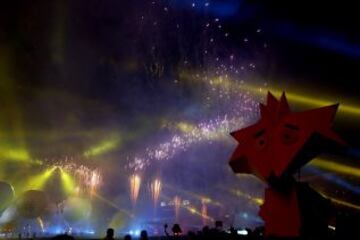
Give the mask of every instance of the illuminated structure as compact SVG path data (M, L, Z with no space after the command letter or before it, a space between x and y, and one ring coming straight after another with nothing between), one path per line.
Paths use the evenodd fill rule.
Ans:
M235 173L252 173L269 184L265 192L265 200L260 210L259 214L265 222L265 236L288 237L322 235L327 227L327 223L331 208L329 201L313 190L306 183L297 183L292 176L304 165L319 154L330 149L335 149L341 145L345 146L345 142L330 129L337 109L336 105L295 113L291 112L284 93L279 101L269 92L266 105L260 104L261 118L257 123L246 128L230 133L240 143L231 157L230 165Z

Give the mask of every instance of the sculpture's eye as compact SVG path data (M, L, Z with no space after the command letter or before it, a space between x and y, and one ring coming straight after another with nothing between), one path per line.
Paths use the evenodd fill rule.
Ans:
M289 124L285 124L283 129L281 130L280 135L281 141L286 145L291 145L297 142L299 138L299 128L295 125Z
M264 150L267 144L266 132L263 128L263 130L261 130L255 133L254 138L255 138L254 145L255 149L259 151L263 150L263 148Z

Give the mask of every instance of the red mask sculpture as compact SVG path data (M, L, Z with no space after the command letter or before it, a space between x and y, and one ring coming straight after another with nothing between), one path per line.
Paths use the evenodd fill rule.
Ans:
M230 133L237 140L238 145L231 158L229 164L235 173L251 173L270 184L265 193L265 203L261 206L260 215L265 220L265 234L276 236L297 236L301 235L302 219L298 193L298 188L292 176L298 170L316 156L334 146L341 145L345 145L345 143L331 128L338 105L333 105L301 112L291 112L285 94L284 92L278 101L269 91L266 105L260 104L261 119L256 123L246 128Z

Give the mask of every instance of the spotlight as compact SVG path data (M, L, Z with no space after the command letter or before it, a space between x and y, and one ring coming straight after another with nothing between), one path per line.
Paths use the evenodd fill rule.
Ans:
M242 230L237 230L237 234L240 235L248 235L248 231L244 229Z
M141 231L137 229L135 230L131 230L130 229L129 234L134 236L136 237L139 237L140 235L140 233Z
M75 184L71 176L61 168L59 168L60 170L62 183L64 191L69 194L73 192L75 188Z

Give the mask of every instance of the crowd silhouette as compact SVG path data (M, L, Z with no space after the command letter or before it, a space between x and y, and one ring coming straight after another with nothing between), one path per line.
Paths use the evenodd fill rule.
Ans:
M151 239L168 240L173 240L177 239L180 240L184 239L193 240L221 240L252 239L256 239L261 238L263 232L259 229L258 231L252 231L249 229L243 230L246 234L245 236L244 233L240 234L234 227L232 227L226 231L223 229L223 225L221 221L216 221L214 227L204 226L202 230L196 231L188 231L187 233L183 233L180 224L174 224L171 229L172 234L168 232L168 226L166 223L164 226L164 232L163 236L155 236L149 237L147 230L142 230L139 237L137 237L127 234L121 237L115 237L115 233L114 229L110 228L107 229L106 234L103 240L113 240L117 239L130 240L134 239L147 240ZM52 240L72 240L76 239L72 236L67 234L61 234L53 237Z
M146 230L142 230L138 236L127 234L124 236L119 236L113 228L108 228L104 237L103 240L131 240L135 239L144 240L223 240L268 239L290 239L288 238L264 237L264 227L259 227L252 230L247 228L243 229L237 229L234 227L224 228L222 221L215 221L214 226L204 226L201 230L184 232L179 223L173 224L171 228L166 224L164 224L162 236L150 236ZM336 231L329 229L327 233L320 237L315 235L309 235L305 237L291 238L294 239L302 239L306 240L317 239L359 239L358 222L358 215L356 214L351 217L346 218L348 221L344 221L339 218L339 222L337 224ZM75 238L68 234L61 234L50 238L54 240L74 240ZM76 236L77 239L84 239L84 237ZM35 239L35 237L27 239Z

